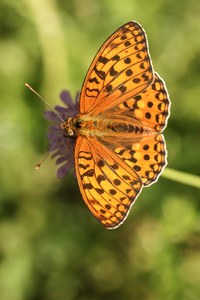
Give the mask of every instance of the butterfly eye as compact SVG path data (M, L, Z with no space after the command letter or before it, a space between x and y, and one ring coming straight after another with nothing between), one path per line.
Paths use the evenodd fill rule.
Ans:
M82 126L81 125L82 123L83 122L77 119L76 120L74 123L75 128L80 129L81 129Z

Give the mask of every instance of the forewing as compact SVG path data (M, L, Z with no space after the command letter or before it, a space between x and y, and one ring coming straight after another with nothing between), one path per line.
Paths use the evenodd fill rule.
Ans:
M90 112L97 113L108 110L112 107L136 95L146 89L151 84L154 75L150 57L148 50L148 45L145 33L141 26L138 23L131 21L118 29L109 37L99 50L90 66L83 84L80 97L80 113L84 114Z
M83 198L88 207L94 216L107 228L116 228L122 223L127 216L131 207L139 193L142 187L142 183L141 179L134 170L130 167L113 152L93 138L86 139L86 138L79 136L76 141L75 154L75 163L76 173L80 190Z

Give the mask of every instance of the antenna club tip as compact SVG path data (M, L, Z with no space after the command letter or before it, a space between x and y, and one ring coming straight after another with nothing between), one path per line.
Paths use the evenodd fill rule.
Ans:
M25 83L25 86L30 90L37 94L33 89L28 83Z
M35 167L36 171L37 170L40 168L41 164L39 162Z

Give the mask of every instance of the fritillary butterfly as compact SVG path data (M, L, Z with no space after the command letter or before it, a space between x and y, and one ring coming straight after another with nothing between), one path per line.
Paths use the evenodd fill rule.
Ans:
M144 31L138 23L131 21L118 29L109 37L99 50L90 66L83 84L80 96L80 113L76 116L65 120L61 125L66 135L76 137L75 154L75 169L79 186L83 199L94 216L107 228L115 228L122 224L129 212L131 207L143 187L151 184L157 180L166 164L166 153L164 137L161 133L166 125L169 112L170 101L165 84L158 74L154 72L149 53L147 39Z

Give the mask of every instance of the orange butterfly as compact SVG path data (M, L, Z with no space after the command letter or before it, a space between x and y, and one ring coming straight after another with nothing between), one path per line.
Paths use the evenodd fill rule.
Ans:
M131 21L121 27L112 34L102 46L96 55L88 71L81 90L80 99L80 113L74 117L68 118L60 125L67 136L76 137L75 152L75 169L79 186L83 199L94 216L107 228L115 228L122 224L129 212L132 205L141 191L142 187L147 186L155 182L166 164L166 153L164 137L160 134L165 127L168 118L170 101L165 84L158 74L154 72L149 53L147 39L144 31L138 23Z

